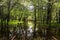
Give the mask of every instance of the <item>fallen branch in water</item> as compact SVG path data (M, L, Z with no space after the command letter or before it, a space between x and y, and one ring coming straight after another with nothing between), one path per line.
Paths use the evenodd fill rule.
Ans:
M58 40L56 37L52 36L52 37L54 40Z
M17 35L13 36L11 40L14 40L16 36Z

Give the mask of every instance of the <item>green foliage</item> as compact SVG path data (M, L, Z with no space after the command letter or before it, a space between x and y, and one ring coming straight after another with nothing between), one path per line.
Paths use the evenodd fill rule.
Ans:
M25 0L25 2L23 3L23 4L21 2L23 2L23 0L20 0L20 1L19 0L17 1L17 0L11 0L11 2L12 4L10 4L10 8L11 10L10 10L10 19L12 19L15 20L16 19L16 20L19 20L20 17L22 21L24 17L29 17L29 16L32 16L34 19L35 15L34 15L34 11L33 12L30 12L30 10L28 10L28 7L29 5L33 5L35 7L36 6L36 20L38 20L41 21L42 24L44 19L44 25L46 22L45 22L47 20L45 18L47 16L47 4L48 4L48 0ZM52 8L51 8L51 17L52 18L51 21L54 21L55 20L56 22L55 23L58 22L56 21L57 18L55 19L56 16L56 13L58 13L58 11L60 7L60 2L55 2L56 0L52 0L51 3L52 4ZM5 18L8 13L8 7L9 5L7 4L9 0L7 1L7 0L3 1L0 2L0 4L3 4L4 8L3 8L3 11L4 12L3 14ZM27 2L26 7L24 3ZM46 9L42 8L45 7ZM18 23L18 21L16 21ZM50 22L53 23L53 22ZM14 6L12 7L12 6ZM40 7L38 8L38 7ZM12 8L12 9L11 8ZM27 18L26 18L27 19Z

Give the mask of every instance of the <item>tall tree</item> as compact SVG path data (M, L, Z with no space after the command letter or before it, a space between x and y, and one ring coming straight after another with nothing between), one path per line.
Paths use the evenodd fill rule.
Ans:
M3 34L3 7L4 6L0 5L0 14L1 26L1 34Z
M50 40L49 39L51 40L52 35L51 34L51 9L52 7L51 0L48 0L48 4L47 8L48 6L47 11L47 25L48 23L47 35L46 40Z
M60 22L60 9L59 11L59 24Z
M8 39L9 40L9 23L8 25L10 18L10 4L11 0L8 0L8 4L7 7L8 5L7 10L8 10L7 13L7 22L6 31L6 35Z

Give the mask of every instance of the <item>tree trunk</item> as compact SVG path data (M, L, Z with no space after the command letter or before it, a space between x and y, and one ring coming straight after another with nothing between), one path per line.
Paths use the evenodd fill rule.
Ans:
M35 16L34 25L34 37L36 37L36 30L35 32L36 26L36 6L34 4L34 18Z
M47 40L51 40L52 35L51 34L51 11L52 5L51 4L51 0L48 0L48 4L47 15L47 22L46 22L48 26L47 30L46 39Z
M60 9L59 11L59 24L60 22Z
M9 40L9 26L10 14L10 4L11 0L8 0L8 9L7 20L7 26L6 27L7 31L5 32L7 32L6 35L8 39Z

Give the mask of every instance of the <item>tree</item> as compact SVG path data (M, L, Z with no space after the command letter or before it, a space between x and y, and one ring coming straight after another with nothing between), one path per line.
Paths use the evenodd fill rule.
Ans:
M51 0L48 0L48 4L47 15L47 22L48 26L47 33L48 34L46 40L50 40L49 39L51 40L52 35L51 34L51 9L52 7Z

